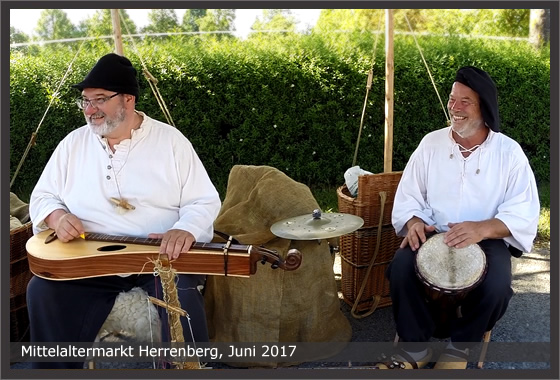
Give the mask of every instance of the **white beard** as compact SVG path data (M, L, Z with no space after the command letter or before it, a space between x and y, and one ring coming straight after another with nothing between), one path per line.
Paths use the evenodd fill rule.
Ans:
M476 134L480 128L481 125L484 125L484 122L481 120L470 120L466 122L461 123L461 126L457 125L453 122L453 118L451 118L451 127L454 132L462 138L466 139Z
M103 124L98 125L91 123L87 116L86 119L87 124L92 131L94 133L100 136L106 136L112 132L124 121L125 117L125 111L124 107L121 107L114 118L108 118L106 114L103 114L105 117ZM92 115L91 117L98 115L96 114Z

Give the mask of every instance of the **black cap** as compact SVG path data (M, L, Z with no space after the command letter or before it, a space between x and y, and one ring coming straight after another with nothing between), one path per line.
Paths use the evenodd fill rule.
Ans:
M459 69L456 75L455 81L464 84L473 90L479 95L481 112L483 119L488 127L495 132L500 132L500 123L498 107L497 92L497 88L491 77L484 71L472 66L466 66Z
M87 88L99 88L120 93L134 95L137 102L139 94L139 87L137 77L137 72L128 58L112 53L102 56L82 82L71 86L80 90Z

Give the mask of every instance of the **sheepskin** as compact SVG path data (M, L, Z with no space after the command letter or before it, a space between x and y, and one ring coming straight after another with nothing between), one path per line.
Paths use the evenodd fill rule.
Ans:
M149 301L147 292L140 288L136 287L127 292L121 292L117 297L112 310L100 330L95 341L125 341L154 342L161 342L161 322L155 306Z

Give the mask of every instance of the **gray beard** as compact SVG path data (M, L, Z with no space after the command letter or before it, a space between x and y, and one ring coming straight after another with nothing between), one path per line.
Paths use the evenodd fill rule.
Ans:
M125 111L122 107L118 112L114 119L108 119L105 114L105 120L103 124L97 125L90 123L86 117L86 122L88 126L92 131L94 133L102 137L107 135L114 131L125 119Z

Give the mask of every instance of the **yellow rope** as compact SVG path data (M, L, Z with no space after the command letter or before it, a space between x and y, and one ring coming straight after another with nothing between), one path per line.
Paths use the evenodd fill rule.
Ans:
M358 150L362 132L365 115L367 103L368 98L372 83L373 75L373 69L375 62L375 56L377 45L378 40L380 33L377 34L374 44L372 62L371 68L368 73L368 77L366 87L366 93L364 101L362 113L360 122L360 126L356 144L353 160L352 166L356 165ZM381 18L382 14L380 14L378 25L378 30L379 32L382 16Z
M157 85L157 79L150 73L145 64L137 48L133 38L125 22L123 23L133 47L133 48L141 63L143 69L143 73L148 82L161 109L169 124L176 127L174 123L170 113L162 96ZM119 8L119 16L122 21L124 21L122 17L121 11Z
M72 66L85 42L85 39L80 45L74 57L70 63L64 75L54 93L52 94L51 99L36 129L32 134L30 140L18 165L14 173L14 175L10 183L10 188L11 188L31 148L35 143L37 135L42 124L52 104L58 95L60 89L62 85L65 81L68 75L71 71Z
M183 311L178 297L178 293L176 285L176 271L172 268L171 264L164 266L161 260L157 260L154 264L154 269L158 274L161 279L163 294L163 300L166 306L171 338L171 343L183 343L185 340L182 326L180 318L181 316L179 310ZM173 362L172 364L178 369L200 369L200 362Z
M450 119L448 115L447 111L443 103L439 93L437 89L436 85L424 56L421 48L419 45L414 32L407 16L406 17L406 12L403 12L406 21L408 25L420 54L424 64L426 68L431 81L441 105L448 124L449 126L450 122Z

